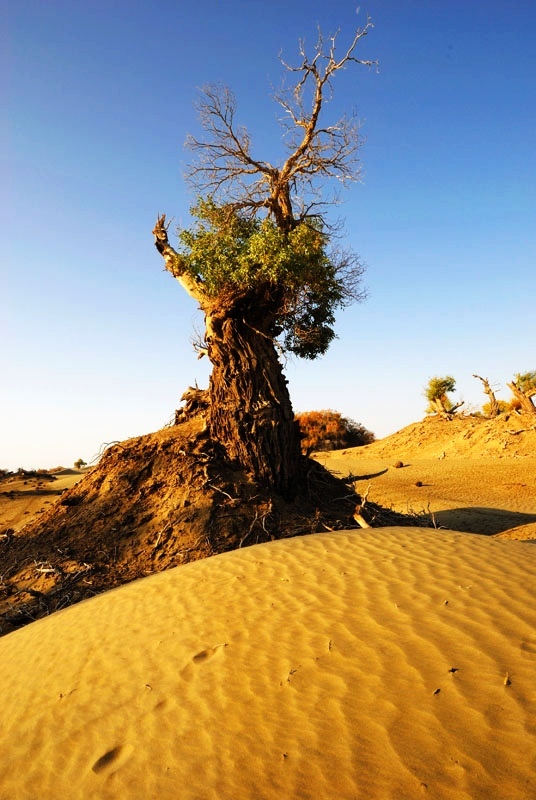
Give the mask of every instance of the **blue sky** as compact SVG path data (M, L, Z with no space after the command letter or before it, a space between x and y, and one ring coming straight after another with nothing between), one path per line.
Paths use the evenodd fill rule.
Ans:
M282 77L278 54L292 61L300 37L313 44L318 23L326 34L340 28L341 45L371 16L376 26L357 55L380 60L379 71L358 67L340 73L329 114L355 109L363 123L362 180L345 193L337 214L346 220L345 242L367 263L368 300L338 315L338 338L326 356L312 363L294 360L285 365L295 410L335 408L383 437L424 416L423 387L431 376L450 374L458 381L455 396L474 408L486 401L474 372L489 378L502 398L510 396L505 384L517 372L536 368L536 274L536 3L532 1L364 0L357 15L355 2L309 0L160 2L8 0L3 16L2 59L7 112L3 127L0 259L2 308L0 466L6 468L70 465L76 458L92 459L102 444L155 430L169 421L184 389L196 381L206 386L209 364L197 360L190 343L193 326L202 324L194 303L165 271L150 234L158 211L185 225L193 198L181 177L190 154L182 147L187 134L198 130L194 105L198 87L213 81L228 84L237 95L239 119L251 130L255 155L276 160L281 152L276 108L269 96Z

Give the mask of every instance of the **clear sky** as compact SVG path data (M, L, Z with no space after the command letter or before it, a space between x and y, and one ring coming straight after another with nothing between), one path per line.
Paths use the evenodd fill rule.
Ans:
M165 271L150 234L158 211L185 225L193 199L181 177L190 154L182 148L187 133L198 130L194 105L198 86L222 81L236 92L239 119L251 130L254 155L271 160L280 154L280 133L271 94L282 78L278 54L292 61L300 37L314 45L318 23L326 34L340 28L341 45L371 16L375 25L357 56L380 59L379 72L358 66L341 73L329 113L357 109L366 143L361 152L364 177L345 194L337 213L346 220L346 241L366 261L369 300L338 315L338 339L325 357L314 362L289 361L286 367L295 411L332 408L365 425L380 438L424 416L423 387L433 375L453 374L457 382L455 397L476 408L486 400L474 372L490 379L501 399L510 397L505 383L517 372L536 369L536 89L536 1L527 0L364 0L357 15L355 2L343 0L196 0L76 0L9 0L3 7L1 54L7 112L3 133L0 259L2 306L0 468L51 467L93 458L103 443L153 431L168 423L187 385L207 385L208 363L197 360L190 343L193 327L202 324L194 303Z

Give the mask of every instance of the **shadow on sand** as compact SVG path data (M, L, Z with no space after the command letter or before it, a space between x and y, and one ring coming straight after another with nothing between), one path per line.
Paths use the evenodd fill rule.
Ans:
M370 480L377 477L383 475L388 472L388 467L378 472L360 475L355 475L351 473L347 476L343 477L342 480L346 483L353 483L359 481L366 480ZM331 471L335 474L340 475L335 471Z
M536 514L529 514L488 507L465 507L434 512L433 517L436 527L486 535L492 535L525 525L536 522Z

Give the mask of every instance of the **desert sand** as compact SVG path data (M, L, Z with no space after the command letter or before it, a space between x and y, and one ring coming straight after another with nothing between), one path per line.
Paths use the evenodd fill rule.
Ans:
M44 617L0 638L1 687L3 700L0 800L139 798L197 800L526 800L536 795L536 454L536 429L525 418L514 415L490 421L463 416L448 422L429 418L366 447L316 454L314 458L368 500L436 526L340 530L264 543L181 564ZM7 606L33 592L38 599L53 595L58 579L66 580L66 602L75 602L79 585L94 593L137 576L125 568L139 559L139 575L160 570L187 557L201 558L191 542L213 518L203 505L195 516L195 449L187 450L189 431L164 430L124 445L103 466L84 477L72 473L5 479L0 496L3 601ZM109 514L117 518L110 544L124 550L117 575L92 565L109 537ZM236 485L228 483L215 490L221 509L233 506ZM191 479L182 488L169 481L183 459ZM201 462L198 485L206 479Z
M87 470L82 470L63 468L59 468L51 471L42 470L38 473L22 474L15 473L4 477L0 482L0 528L10 528L16 531L21 530L24 526L44 512L54 504L62 493L73 486L86 474Z
M536 539L536 425L525 417L513 414L489 420L465 416L448 421L435 418L427 418L370 445L347 450L316 453L314 458L333 473L346 478L351 475L356 491L361 494L367 491L370 500L399 512L428 516L436 527L516 539Z
M536 610L533 600L536 572L536 548L533 543L421 528L387 528L325 533L261 544L190 563L109 591L0 638L3 743L0 770L1 800L124 798L199 800L279 800L283 798L339 800L527 800L536 794Z

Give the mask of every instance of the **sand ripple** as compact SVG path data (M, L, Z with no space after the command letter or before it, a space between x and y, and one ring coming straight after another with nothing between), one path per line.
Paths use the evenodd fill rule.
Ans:
M536 794L536 612L533 601L536 567L535 545L422 529L381 529L317 535L266 544L192 563L109 592L0 639L1 684L3 697L0 790L1 800L77 798L179 798L185 800L367 799L524 800Z

